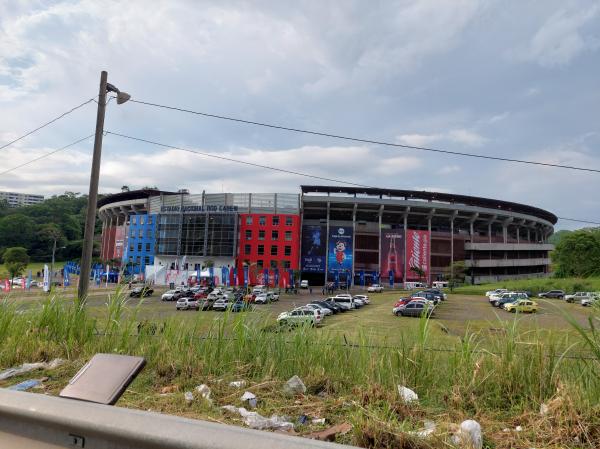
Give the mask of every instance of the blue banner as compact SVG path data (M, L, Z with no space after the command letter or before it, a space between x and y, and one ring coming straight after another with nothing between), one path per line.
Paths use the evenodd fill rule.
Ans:
M288 272L289 276L289 280L290 286L291 288L295 288L295 283L294 274L292 269L289 269Z
M363 270L362 269L359 273L360 284L361 286L365 286L365 274Z
M209 274L210 284L213 285L214 285L214 267L210 266L212 267L209 267Z
M328 262L328 271L331 273L338 273L346 271L352 271L353 265L353 231L352 227L333 227L330 231L329 241Z
M247 287L249 283L249 267L246 265L244 265L243 268L244 286Z
M235 286L239 286L238 278L238 274L237 267L233 267L234 287Z
M70 267L66 266L64 268L64 275L63 280L64 280L63 284L65 288L66 287L70 286L69 268Z
M279 286L279 269L277 268L275 268L274 273L274 286L277 287Z
M390 270L389 273L389 284L392 289L394 286L394 270Z
M221 281L223 286L226 286L227 284L227 268L223 266L221 268Z
M28 289L30 289L32 281L32 272L30 269L28 272L26 287Z
M265 286L269 286L269 271L266 267L263 271L263 282Z
M326 226L316 225L304 225L302 231L302 247L301 270L307 272L318 272L322 273L325 271L326 251Z

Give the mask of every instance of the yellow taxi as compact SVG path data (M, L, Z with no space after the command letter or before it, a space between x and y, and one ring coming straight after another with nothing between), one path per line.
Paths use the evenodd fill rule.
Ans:
M504 310L515 313L517 312L524 313L533 313L537 312L538 308L538 304L531 300L525 299L521 299L514 302L504 304Z

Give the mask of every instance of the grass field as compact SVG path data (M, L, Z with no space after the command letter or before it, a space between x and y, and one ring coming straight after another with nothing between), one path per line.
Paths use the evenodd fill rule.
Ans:
M56 357L68 358L68 363L55 371L11 379L7 384L46 374L51 377L44 385L45 393L56 394L88 358L98 351L144 355L149 364L127 391L118 405L240 425L239 418L221 410L220 405L242 405L239 398L244 391L229 387L229 381L244 379L259 399L258 412L267 417L274 413L286 415L295 422L300 414L328 419L328 423L351 422L354 430L339 440L365 447L446 448L453 424L470 417L478 420L482 425L487 448L600 448L600 336L580 326L598 319L597 311L561 301L542 303L539 315L516 316L491 308L481 296L453 295L441 305L432 321L393 317L390 307L399 293L371 295L373 303L363 309L327 318L320 328L280 332L273 318L280 311L310 300L309 295L285 296L281 301L246 314L207 312L174 312L175 304L160 302L157 297L125 304L117 295L91 298L86 309L75 308L70 299L19 298L16 294L0 306L0 365L4 367ZM308 386L307 394L288 399L281 391L282 383L296 373ZM204 382L212 389L213 403L198 399L187 405L182 393ZM410 387L420 395L419 405L403 404L395 390L398 384ZM424 419L434 420L438 429L433 437L423 440L406 432L422 427ZM300 435L323 427L310 424L295 427ZM565 320L565 313L572 314L579 329ZM548 404L548 414L540 415L540 404ZM518 424L524 428L522 432L513 431ZM161 393L166 386L173 392Z
M479 295L483 295L486 291L493 290L497 288L506 288L510 290L519 290L528 291L535 294L553 289L560 289L570 293L580 291L600 291L600 278L558 278L548 277L550 278L531 279L517 280L478 285L466 285L453 289L457 293Z

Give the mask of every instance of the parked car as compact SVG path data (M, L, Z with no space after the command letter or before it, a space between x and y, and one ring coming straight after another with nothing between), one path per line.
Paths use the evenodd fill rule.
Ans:
M371 292L382 293L384 289L382 285L378 284L373 284L368 287L367 292Z
M395 303L392 312L394 315L399 316L401 315L401 310L405 308L407 304L411 302L412 298L408 297L410 298L402 298Z
M491 295L496 294L500 294L507 293L508 291L507 289L503 288L497 288L497 289L489 291L486 292L485 296L489 298Z
M279 292L271 292L271 301L279 301L280 296Z
M351 295L338 295L336 296L327 298L327 301L335 302L335 303L340 305L342 307L347 310L350 310L355 308L354 302Z
M588 306L592 306L598 299L595 297L590 297L582 299L581 300L581 305L585 307Z
M304 325L313 327L317 324L314 312L310 310L305 310L297 309L292 311L282 313L278 316L277 321L282 326L286 325L293 326Z
M435 305L437 305L441 300L441 296L435 294L430 292L424 291L419 291L414 293L413 293L409 296L412 298L424 298L430 301Z
M353 298L354 300L358 299L362 300L365 304L370 304L370 301L368 296L366 295L354 295Z
M181 297L181 293L175 290L169 290L162 294L161 299L163 301L175 301Z
M543 293L539 293L538 296L540 298L548 298L563 299L566 293L562 290L552 290Z
M258 285L254 287L252 291L252 294L257 295L268 292L267 291L267 287L263 285Z
M424 301L417 301L413 300L406 305L400 312L401 316L419 317L424 314L429 318L434 312L434 306Z
M129 295L131 297L150 297L154 292L155 291L151 288L147 287L136 287L131 290L131 291Z
M532 300L526 299L520 299L514 302L506 303L503 308L507 311L515 313L517 312L524 313L532 313L537 312L538 308L538 304Z
M312 311L315 318L316 325L320 324L324 317L324 316L320 309L310 308L309 308L305 306L301 306L293 310L305 310Z
M259 294L255 297L254 302L257 304L266 304L270 302L270 296L266 293L262 293L260 294Z
M207 298L213 301L215 301L219 299L223 299L224 297L223 293L221 291L215 290L208 294Z
M221 298L216 300L213 304L212 309L216 311L225 311L230 307L232 303L226 298Z
M179 298L176 303L176 310L189 310L193 309L197 311L199 310L199 305L198 300L195 299L191 297L186 297L182 298Z
M508 292L510 293L505 293L498 298L499 299L495 299L490 303L495 307L502 308L504 304L511 303L509 302L514 302L521 299L528 299L528 297L525 293L519 292Z
M317 304L323 307L327 308L332 311L332 314L336 314L341 312L344 311L339 305L333 302L321 301L313 301L310 303L315 304Z
M447 281L435 281L432 283L432 287L435 289L448 288L449 286L449 282Z
M300 288L303 289L308 289L309 287L309 281L307 280L301 280L300 284Z
M593 296L593 292L576 292L576 293L564 296L565 301L569 303L580 302L585 299L589 299Z
M316 303L310 303L305 306L306 307L311 308L314 310L319 310L324 317L327 316L334 314L332 310L326 307Z
M215 300L205 298L201 299L197 299L199 307L202 311L207 311L212 310Z
M237 300L232 304L231 309L232 312L237 312L248 311L252 310L252 305L245 301L241 300Z
M447 298L447 294L442 291L441 290L436 288L432 288L424 291L430 292L434 294L439 296L442 301L446 300Z

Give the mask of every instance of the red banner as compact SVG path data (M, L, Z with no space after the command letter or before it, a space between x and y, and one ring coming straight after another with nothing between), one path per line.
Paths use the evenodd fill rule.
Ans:
M407 277L409 280L413 280L425 282L429 279L429 273L430 269L429 265L430 255L430 236L429 231L407 230L406 241L406 249ZM418 272L410 268L417 268L423 271L422 276Z

